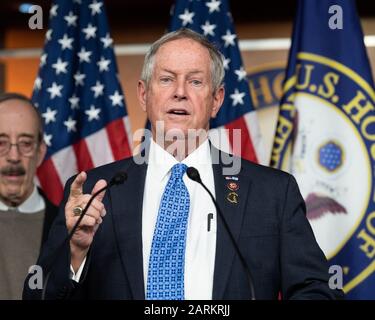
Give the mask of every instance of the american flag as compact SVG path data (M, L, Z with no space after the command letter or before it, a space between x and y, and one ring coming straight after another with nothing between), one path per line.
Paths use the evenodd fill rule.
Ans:
M219 48L225 58L224 64L225 68L225 100L216 118L211 120L210 127L217 131L219 139L215 144L220 144L220 148L254 162L263 163L264 154L256 112L251 101L247 78L247 74L242 62L232 18L227 0L212 0L208 1L202 0L177 0L172 11L172 19L170 27L171 31L179 29L183 27L191 29L204 35ZM238 154L233 146L233 129L241 129L241 154ZM227 129L226 131L220 129Z
M38 108L44 120L45 130L44 139L48 147L47 156L37 172L40 184L52 202L57 203L62 199L63 185L70 176L82 170L87 170L131 155L130 129L124 97L118 78L118 72L113 47L113 42L110 35L103 1L91 0L55 0L50 9L50 25L46 35L44 50L40 60L40 69L35 82L32 100Z

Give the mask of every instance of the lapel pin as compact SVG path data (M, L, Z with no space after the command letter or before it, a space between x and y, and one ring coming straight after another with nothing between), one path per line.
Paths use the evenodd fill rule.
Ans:
M238 177L234 176L226 176L225 179L228 180L233 180L238 181Z
M231 191L236 191L240 188L239 187L238 183L234 182L228 182L227 184L227 188Z
M238 203L238 194L235 192L230 192L227 196L227 200L231 203L236 204Z
M228 180L233 180L238 181L239 180L238 177L234 176L225 176L225 179Z

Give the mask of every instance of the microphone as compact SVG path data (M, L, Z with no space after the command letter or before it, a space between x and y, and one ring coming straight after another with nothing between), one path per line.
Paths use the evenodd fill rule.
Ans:
M249 268L246 261L243 256L229 227L219 206L209 189L205 185L202 181L199 173L197 169L193 167L188 167L186 172L189 178L194 181L200 184L207 192L210 196L212 201L213 202L218 213L228 234L234 248L246 273L251 295L250 300L256 300L255 295L254 282Z
M83 209L81 214L79 218L66 238L57 251L56 255L53 260L49 268L50 269L47 274L45 278L45 282L43 287L41 300L45 300L45 295L50 275L53 270L53 267L60 252L66 243L68 243L71 239L87 211L94 199L102 192L110 188L115 185L119 185L124 183L127 179L127 175L126 172L119 171L111 179L109 183L104 187L100 189L92 195L87 203Z

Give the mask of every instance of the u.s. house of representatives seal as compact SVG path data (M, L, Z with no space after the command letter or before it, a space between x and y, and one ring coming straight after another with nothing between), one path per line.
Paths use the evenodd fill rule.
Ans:
M375 269L375 195L374 191L375 149L375 96L373 88L357 73L340 63L319 55L301 52L297 55L298 63L295 74L285 84L285 93L279 119L274 147L271 158L272 164L292 173L296 178L306 203L308 218L318 242L331 264L341 265L344 272L344 291L349 292L372 274Z

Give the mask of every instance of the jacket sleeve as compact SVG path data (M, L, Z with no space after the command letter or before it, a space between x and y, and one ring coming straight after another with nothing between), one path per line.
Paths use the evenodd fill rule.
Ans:
M39 274L35 273L28 274L24 283L23 299L32 300L36 300L47 299L45 300L72 298L81 296L83 291L83 286L81 283L84 279L84 270L82 280L79 284L70 279L70 247L69 242L65 241L68 235L66 225L64 208L69 195L70 186L75 177L71 177L67 182L64 191L64 198L60 205L58 215L54 221L49 233L48 239L43 246L37 262L38 269L42 271L42 275ZM84 269L87 269L91 259L87 259L86 264ZM42 281L39 280L42 276Z
M324 254L317 243L310 225L306 217L306 207L294 177L290 176L287 187L281 223L281 252L280 257L282 281L282 299L338 299L343 298L343 294L341 290L330 289L328 284L329 278L328 270L329 266Z

